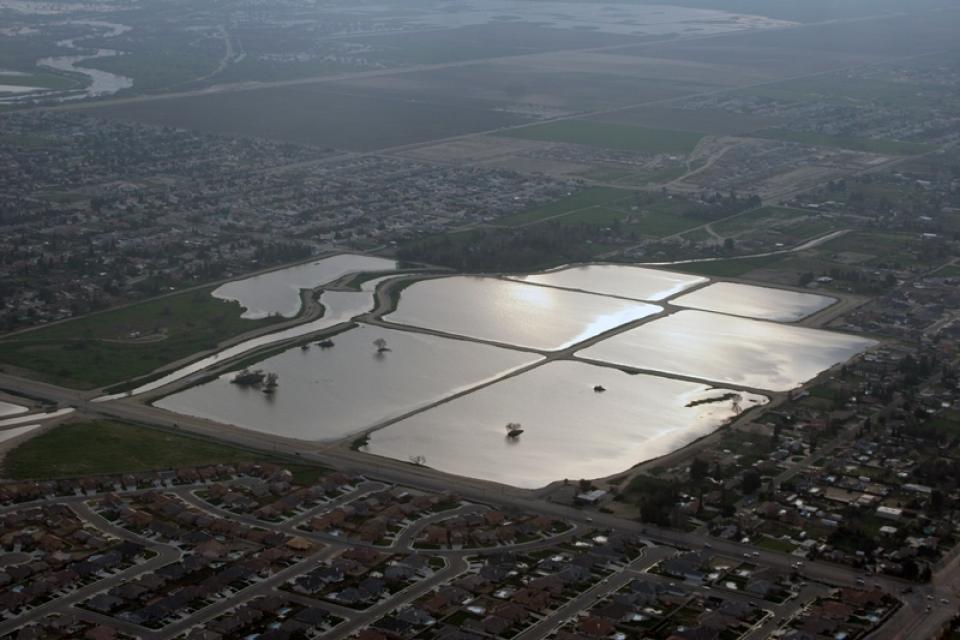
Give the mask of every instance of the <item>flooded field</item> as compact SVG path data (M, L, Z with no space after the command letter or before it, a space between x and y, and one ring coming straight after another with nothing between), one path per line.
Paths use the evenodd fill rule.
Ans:
M680 293L693 286L707 282L707 278L686 274L622 265L594 264L564 268L546 273L524 276L516 279L524 282L646 301L659 301Z
M256 349L334 326L373 308L376 284L392 275L368 281L359 292L326 291L320 299L326 310L324 318L238 343L133 390L134 395L180 380L200 383L156 401L156 407L261 432L309 441L335 441L372 429L366 452L405 461L413 460L442 471L533 489L565 477L576 479L608 476L675 450L711 432L745 409L768 402L760 390L787 391L876 344L868 339L767 321L796 321L834 303L826 296L730 283L717 283L683 294L706 278L623 265L589 265L518 278L455 276L416 281L401 292L398 309L384 318L399 325L390 329L364 325L332 337L334 346L294 346L251 367L280 376L275 394L232 383L236 371L203 382L208 368ZM299 302L300 288L317 286L351 272L392 269L393 261L346 255L238 281L226 293L257 313ZM576 353L585 358L657 373L632 375L611 367L564 360L547 363L449 401L455 395L538 362L541 356L524 351L481 344L470 338L541 350L558 350L663 310L650 302L669 298L684 309L606 339ZM403 325L463 336L457 339L404 330ZM671 374L703 381L676 380ZM731 391L726 385L757 391Z
M657 313L662 309L653 305L493 278L458 276L417 282L402 292L398 309L384 318L392 322L508 344L546 350L562 349L619 326Z
M762 395L737 394L699 384L646 375L630 375L614 369L567 361L556 361L508 379L396 423L371 435L367 452L404 461L422 456L426 465L441 471L533 489L566 477L572 480L607 476L625 470L642 461L662 456L708 433L741 410L767 402ZM510 439L506 425L518 422L524 433ZM595 392L594 385L602 385L607 391Z
M836 333L691 310L682 311L603 341L576 354L583 357L637 368L774 391L785 391L796 387L833 365L843 362L876 344L874 340Z
M803 319L828 307L837 301L833 298L821 295L733 283L721 282L706 287L680 297L672 301L677 306L747 317L782 322L793 322Z
M293 348L259 363L256 368L279 374L279 386L275 394L267 395L255 388L244 388L232 383L233 373L162 399L154 404L164 409L282 436L314 441L338 439L435 401L538 360L539 356L474 343L419 334L363 326L333 337L335 347L324 349L315 345L307 350ZM373 341L383 338L390 351L379 352Z
M102 402L124 397L146 393L163 387L169 384L195 376L216 365L257 349L324 330L349 321L354 317L372 310L374 305L373 294L378 283L390 277L386 276L363 283L361 292L345 291L326 291L321 294L320 302L324 307L323 317L313 321L282 330L255 337L225 348L212 355L197 360L175 370L168 374L139 386L128 392L98 397L94 402Z
M380 271L390 271L396 269L396 261L353 254L342 254L310 263L273 271L222 285L213 292L214 297L237 302L245 308L243 318L260 319L275 313L289 318L297 315L301 308L300 293L302 289L312 289L337 279L349 273Z
M106 42L131 30L129 26L112 22L96 20L67 20L55 26L82 27L89 34L56 41L57 48L74 51L74 54L43 57L35 61L38 69L54 69L74 77L83 76L85 80L83 88L65 89L49 89L41 87L20 87L0 85L0 94L7 94L6 98L0 99L0 104L10 104L25 103L38 97L59 102L64 102L86 98L108 96L133 87L134 82L132 78L95 68L89 64L98 59L124 55L121 51L90 44L93 40L99 43ZM13 10L22 10L26 13L36 13L25 5ZM0 11L4 7L0 1Z

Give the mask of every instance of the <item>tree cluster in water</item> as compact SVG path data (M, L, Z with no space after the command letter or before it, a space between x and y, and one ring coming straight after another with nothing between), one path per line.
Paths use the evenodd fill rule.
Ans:
M250 370L252 369L244 369L236 374L231 381L234 384L245 387L258 386L270 391L275 390L278 385L278 374L274 372L266 373L260 369Z

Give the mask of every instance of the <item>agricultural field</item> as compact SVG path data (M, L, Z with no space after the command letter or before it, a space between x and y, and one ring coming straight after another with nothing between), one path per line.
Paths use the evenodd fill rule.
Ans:
M718 233L724 235L731 235L746 232L757 227L765 227L809 216L811 212L783 207L762 207L713 224L712 228Z
M633 237L657 238L682 232L693 227L703 225L705 221L689 214L699 211L697 206L684 199L673 199L647 196L626 190L603 187L591 187L565 198L541 207L502 219L498 223L511 227L524 227L550 222L566 225L584 225L589 227L606 228L615 227L618 234Z
M158 368L215 346L225 339L275 323L278 319L249 320L241 319L241 307L236 303L215 299L210 294L212 288L202 288L89 315L23 332L9 335L0 340L0 365L10 365L52 382L76 388L88 389L101 387L146 374Z
M348 42L373 49L364 55L373 61L393 65L416 65L445 63L524 55L541 52L569 49L582 49L644 42L641 37L580 30L557 29L524 22L495 22L433 31L350 37Z
M356 93L367 93L372 99L391 98L466 107L499 108L520 113L527 111L548 116L606 109L688 95L702 89L700 85L668 78L639 80L628 74L571 69L564 62L553 66L541 65L540 60L552 60L554 53L535 57L535 62L528 62L528 57L518 61L489 62L396 74L361 77L335 82L334 86Z
M567 120L510 130L503 135L532 140L560 142L656 154L664 153L673 154L689 154L704 136L694 132L647 128L628 125L590 120Z
M902 268L937 259L925 251L923 240L915 234L869 232L857 232L842 236L824 244L819 248L825 255L833 257L851 254L865 257L859 263L868 266L898 265Z
M742 277L754 270L776 264L782 260L782 255L747 258L735 258L670 265L671 270L712 277L727 278Z
M459 105L455 109L443 104L410 102L402 98L371 100L368 96L343 93L325 82L230 93L216 93L153 101L120 103L91 109L91 115L193 129L213 133L265 138L328 148L369 151L520 124L530 120L524 116Z
M613 206L597 207L570 214L561 219L568 224L583 224L601 227L614 227L623 235L647 238L658 238L681 233L691 228L703 225L706 221L687 214L697 209L683 200L668 200L664 199L650 203L636 204L630 201L626 201Z
M888 106L905 107L922 107L930 104L930 91L937 91L936 87L920 87L924 90L919 92L916 84L881 79L858 77L848 72L823 75L793 80L741 90L736 94L756 96L787 102L826 102L831 104L844 105L867 101L880 103ZM943 92L942 88L937 92Z
M943 267L937 270L933 275L941 277L960 277L960 265L955 264L951 264Z
M630 201L633 194L629 191L613 188L597 187L592 187L537 208L499 219L496 224L514 227L537 223L549 219L557 219L566 221L568 216L576 212L593 209L605 205Z
M780 129L770 129L755 133L757 136L812 146L831 147L876 154L897 155L912 155L925 153L934 150L933 146L927 144L884 139L878 139L855 136L838 136Z
M697 110L666 107L648 106L596 116L595 120L659 129L667 129L696 132L715 135L739 135L776 126L779 122L778 118L746 115L717 110Z

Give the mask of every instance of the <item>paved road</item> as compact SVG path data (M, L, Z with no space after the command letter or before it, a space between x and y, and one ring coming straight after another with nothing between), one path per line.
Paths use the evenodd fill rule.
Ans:
M0 622L0 636L10 633L21 626L38 620L49 614L81 602L97 594L147 573L151 573L168 564L180 560L181 552L167 545L160 545L148 540L148 549L158 554L148 560L128 568L109 577L75 590L68 594L49 601L17 616ZM140 542L142 539L131 538L129 532L124 532L125 535L119 537Z
M448 566L430 577L415 584L402 592L395 598L391 598L365 610L362 615L339 625L332 631L324 635L326 640L338 640L345 638L382 617L388 613L412 601L429 592L436 587L467 571L469 567L467 560L462 557L447 558Z
M623 570L604 579L563 605L540 621L518 635L515 640L538 640L548 635L574 617L577 613L590 607L600 600L623 587L635 578L635 574L627 570ZM638 571L645 571L658 562L674 555L675 550L668 547L659 546L645 548L640 556L627 566L627 569Z

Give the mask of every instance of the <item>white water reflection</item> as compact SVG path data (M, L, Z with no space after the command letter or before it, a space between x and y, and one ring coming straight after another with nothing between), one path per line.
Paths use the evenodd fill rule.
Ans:
M11 403L0 401L0 417L4 417L16 415L27 412L28 411L27 407Z
M29 425L2 430L0 430L0 444L3 444L21 436L34 430L41 426L40 424L31 424Z
M796 387L836 364L840 363L878 344L873 340L849 335L699 311L682 311L607 339L577 353L586 358L650 370L747 387L779 391L785 391Z
M367 326L363 326L333 337L334 346L329 348L314 346L305 350L295 347L257 364L256 368L279 374L279 387L273 395L266 395L256 388L245 388L231 383L234 373L228 373L212 381L163 398L154 404L160 408L281 436L313 441L339 439L442 399L450 395L537 361L539 356L466 341ZM379 352L373 340L386 339L389 351Z
M46 57L38 61L37 66L51 68L66 72L83 74L89 79L89 83L83 92L78 97L97 97L111 95L133 86L133 79L122 75L80 65L81 63L96 59L123 55L123 52L111 49L96 48L90 49L82 44L90 37L88 36L64 40L57 43L60 47L77 50L78 55ZM131 30L130 26L104 21L82 20L72 20L63 24L87 26L96 31L96 35L103 38L114 38Z
M350 273L386 271L396 270L397 261L354 254L342 254L309 263L278 270L224 284L213 292L214 297L225 300L238 302L245 309L242 318L259 319L275 314L290 318L298 314L302 306L300 292L304 289L312 289L335 280Z
M0 428L5 427L20 425L30 422L43 421L55 418L63 417L71 414L76 410L72 408L63 408L61 409L45 413L33 413L26 415L0 420Z
M513 278L524 282L646 301L660 301L682 292L693 286L707 282L708 278L692 275L626 265L606 264L590 264L586 265L567 267L543 273Z
M562 349L619 326L657 313L662 309L658 306L584 293L531 285L497 278L457 276L416 282L403 290L397 310L383 319L393 322L507 344L546 350Z
M25 93L29 93L41 90L43 89L39 87L35 87L19 85L10 85L0 84L0 94L7 93L14 94Z
M837 301L833 298L815 294L726 282L720 282L682 296L672 301L677 306L760 319L784 322L792 322L803 319L828 307Z
M68 97L64 95L63 100L112 95L122 90L133 87L133 79L128 77L94 68L78 66L81 63L100 58L114 57L123 54L119 51L107 49L94 49L92 53L68 56L60 56L44 58L38 61L36 65L71 73L78 73L87 76L89 84L81 94Z
M737 395L701 384L644 375L633 376L614 369L558 360L436 407L373 433L366 451L404 461L423 455L427 466L450 473L527 488L538 488L556 480L604 477L625 470L638 463L667 454L716 429L738 411L767 402L763 396L742 393ZM507 437L507 423L519 423L524 431L518 438ZM600 394L593 389L598 383L607 389Z
M58 47L75 51L72 55L44 57L38 60L35 66L86 76L87 83L84 89L51 89L40 87L29 87L27 91L5 91L9 94L0 100L0 104L10 104L25 103L38 99L61 102L112 95L124 89L132 88L134 82L133 78L82 65L90 60L124 55L121 51L96 47L86 47L84 42L92 38L113 38L132 30L129 26L112 22L93 20L68 20L68 21L52 23L56 26L86 27L93 31L93 35L82 36L61 40L56 43Z

